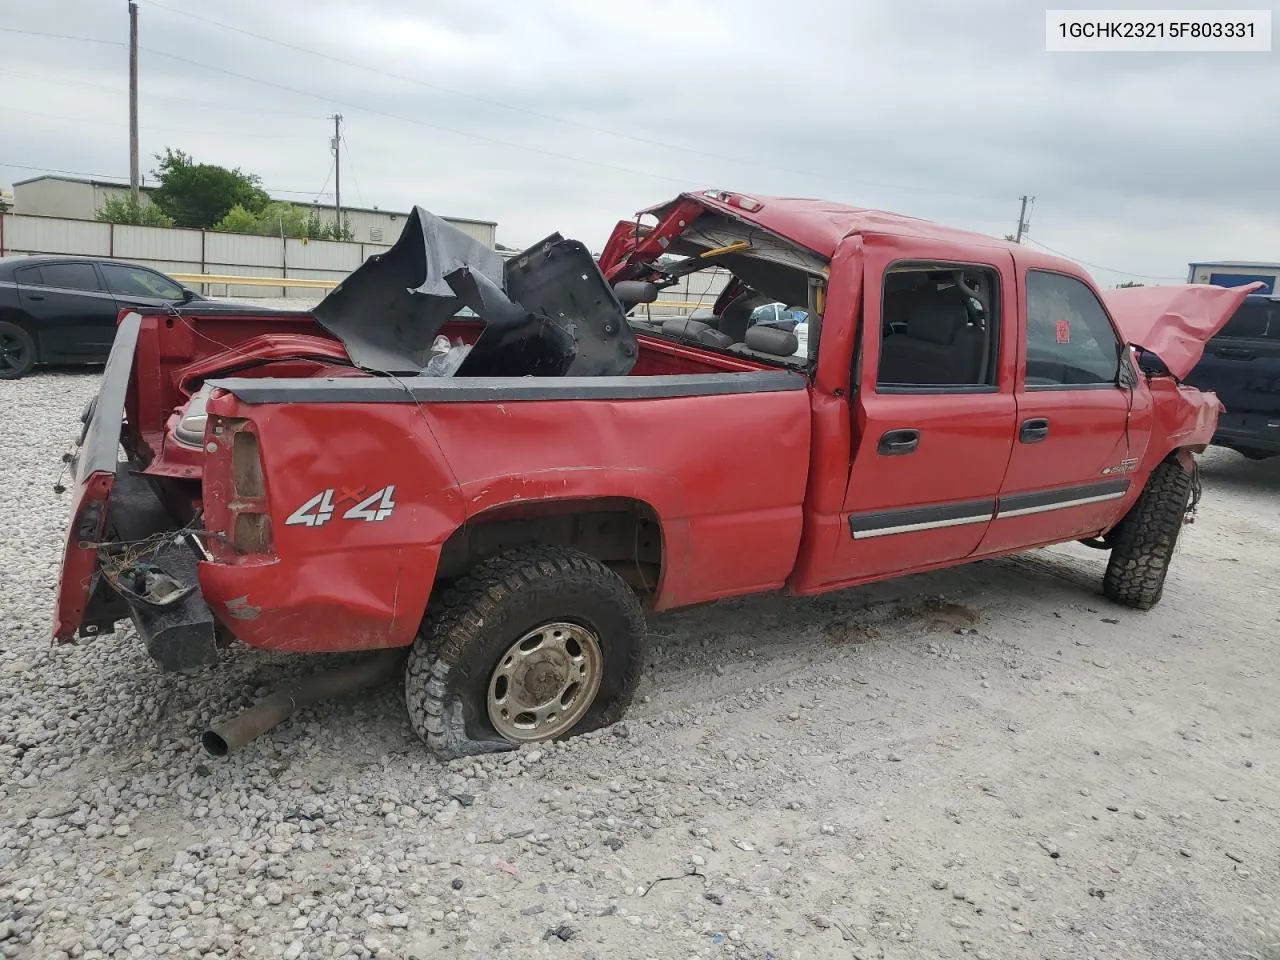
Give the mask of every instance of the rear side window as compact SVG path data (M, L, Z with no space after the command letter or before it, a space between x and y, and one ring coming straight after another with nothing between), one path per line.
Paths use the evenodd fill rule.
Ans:
M1027 343L1026 386L1044 388L1116 384L1119 367L1119 342L1101 302L1086 284L1073 277L1046 271L1032 270L1027 273Z
M1218 337L1259 339L1264 338L1280 339L1280 305L1270 300L1250 300L1244 302L1219 333Z
M40 268L44 286L83 291L101 291L94 265L88 263L43 263Z
M952 392L995 389L999 332L1000 275L992 268L977 265L895 264L884 274L880 355L877 377L877 393Z
M29 266L15 270L15 279L19 284L37 286L44 284L39 266Z

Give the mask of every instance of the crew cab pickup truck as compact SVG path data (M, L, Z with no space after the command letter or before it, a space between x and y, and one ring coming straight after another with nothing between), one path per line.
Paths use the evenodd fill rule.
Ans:
M107 630L129 617L155 660L175 670L216 663L226 643L290 652L398 651L411 724L435 754L447 758L566 736L617 722L631 699L645 658L646 613L771 590L810 595L1072 540L1111 551L1102 589L1112 601L1143 610L1156 603L1196 488L1194 457L1214 436L1219 400L1179 381L1249 290L1197 285L1100 292L1076 264L1002 241L902 216L822 202L714 192L687 193L618 224L598 260L558 234L505 262L418 208L394 248L360 268L311 313L254 316L205 305L123 315L98 396L85 412L54 631L61 642ZM657 290L713 265L733 275L708 318L652 317ZM794 333L748 323L754 308L770 301L807 306L807 351L798 356ZM244 740L281 717L256 718ZM1161 360L1154 374L1137 361L1148 353Z

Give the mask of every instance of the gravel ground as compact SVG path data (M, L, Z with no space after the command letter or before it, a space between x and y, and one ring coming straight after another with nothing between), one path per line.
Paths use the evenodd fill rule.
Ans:
M1280 958L1280 722L1276 710L1280 468L1216 451L1204 459L1205 494L1198 522L1186 530L1162 605L1145 615L1109 606L1098 594L1104 555L1075 545L809 600L757 597L652 618L652 662L633 713L621 726L565 744L440 766L411 735L398 689L309 709L236 756L216 762L199 751L199 731L317 661L237 651L220 667L186 677L160 674L128 629L74 646L51 648L48 631L67 505L51 489L82 404L96 390L96 375L58 372L0 385L0 518L4 531L0 589L0 951L6 957L339 957L790 958Z

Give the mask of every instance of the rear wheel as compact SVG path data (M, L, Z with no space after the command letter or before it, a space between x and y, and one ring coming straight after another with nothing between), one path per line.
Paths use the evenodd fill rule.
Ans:
M8 321L0 321L0 380L18 379L26 375L33 367L36 361L36 343L28 332L16 324Z
M412 727L438 757L445 759L512 748L527 743L558 739L606 726L620 719L632 699L643 665L646 629L640 602L626 582L591 556L565 547L537 546L516 549L485 561L435 599L423 630L409 657L404 688Z
M1112 551L1104 578L1104 594L1113 601L1141 610L1150 609L1160 601L1167 573L1184 520L1194 480L1176 461L1164 461L1155 468L1146 486L1130 510L1107 536Z

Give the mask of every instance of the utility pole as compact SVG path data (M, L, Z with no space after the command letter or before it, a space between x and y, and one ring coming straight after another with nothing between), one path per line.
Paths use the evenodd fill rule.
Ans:
M1025 233L1029 232L1029 222L1027 218L1028 201L1034 204L1034 197L1029 197L1024 194L1021 198L1021 206L1015 238L1015 242L1020 243Z
M335 114L332 118L334 122L334 135L332 139L332 147L334 158L335 206L335 236L341 236L342 226L340 192L340 157L341 135L340 126L343 118L341 114Z
M133 0L128 3L130 27L129 58L129 73L130 95L129 107L130 165L130 185L132 202L136 209L140 201L139 190L139 136L138 113L138 6Z

